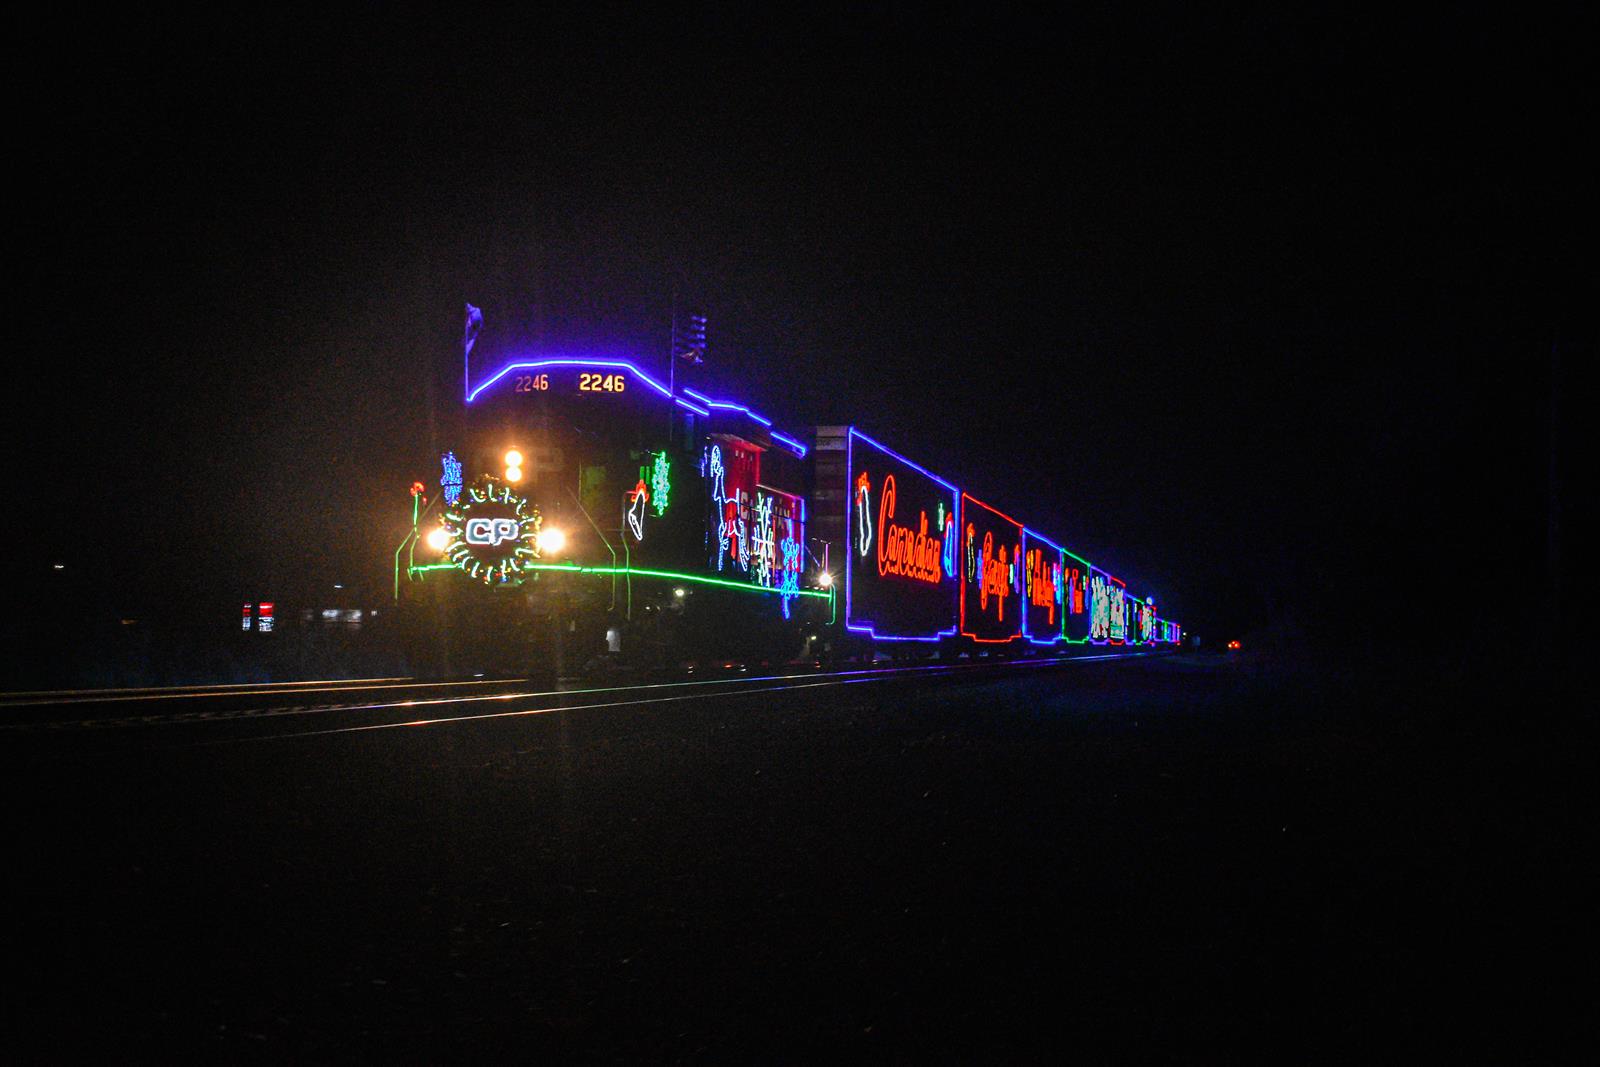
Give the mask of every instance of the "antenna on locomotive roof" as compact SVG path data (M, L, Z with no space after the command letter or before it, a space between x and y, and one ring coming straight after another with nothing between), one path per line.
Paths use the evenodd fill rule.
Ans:
M482 328L483 322L483 315L480 309L466 301L465 306L465 324L463 338L464 397L471 397L470 380L470 353Z

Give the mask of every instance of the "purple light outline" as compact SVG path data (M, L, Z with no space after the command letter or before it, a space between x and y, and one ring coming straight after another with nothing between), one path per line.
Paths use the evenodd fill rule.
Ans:
M956 516L958 530L961 492L958 487L897 452L888 448L852 426L847 432L846 499L853 502L849 477L853 469L853 442L858 435L863 441L912 468L949 489L953 495L952 514ZM958 624L929 636L880 635L870 622L864 626L851 624L854 559L848 553L845 568L846 602L845 627L847 631L866 634L876 641L903 641L938 642L955 635ZM954 584L956 599L963 593L959 573ZM952 618L956 605L952 602Z
M1032 644L1044 646L1053 645L1067 640L1064 630L1069 605L1062 599L1059 621L1061 632L1049 640L1039 640L1028 633L1028 611L1032 606L1031 602L1023 604L1022 623L1022 636ZM1069 554L1063 547L1041 534L1024 525L1023 530L1023 539L1024 567L1026 563L1029 537L1034 537L1055 549L1059 555ZM1065 562L1058 560L1063 568Z
M685 387L683 392L705 404L709 407L735 410L743 413L755 421L768 428L770 437L774 440L782 443L797 451L799 458L804 458L807 453L807 447L797 440L772 429L772 422L746 406L730 402L713 400L698 391Z
M803 459L807 453L807 449L804 444L775 430L769 430L769 436L774 440L787 445L797 451L798 457Z
M516 361L508 364L466 395L466 403L470 404L487 389L511 372L520 369L535 369L551 366L592 366L627 369L664 396L698 414L710 417L710 411L679 397L673 396L667 387L660 384L632 363L621 361L564 358L533 361Z
M771 428L772 422L756 413L747 407L735 403L720 401L714 401L695 390L685 387L682 391L687 395L699 400L709 407L724 408L740 411L767 427Z

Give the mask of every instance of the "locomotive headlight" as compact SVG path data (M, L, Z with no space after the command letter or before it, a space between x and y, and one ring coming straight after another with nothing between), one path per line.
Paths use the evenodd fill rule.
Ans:
M504 463L507 468L520 468L523 463L523 455L516 449L511 449L505 454Z
M430 531L426 538L427 545L434 551L443 552L451 540L451 535L448 530L441 526Z
M555 527L547 527L540 530L536 539L536 543L541 555L552 555L560 552L565 547L566 537L563 531Z

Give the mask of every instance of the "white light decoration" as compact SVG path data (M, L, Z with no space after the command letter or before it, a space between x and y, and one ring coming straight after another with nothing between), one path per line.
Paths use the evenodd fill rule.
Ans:
M473 578L486 582L519 583L523 578L525 566L540 556L541 517L525 498L513 492L510 487L492 478L486 477L466 488L457 504L445 510L441 523L450 536L444 552L446 558Z
M627 494L628 502L625 513L627 525L636 541L642 542L644 534L644 509L649 500L649 492L642 477L635 488Z

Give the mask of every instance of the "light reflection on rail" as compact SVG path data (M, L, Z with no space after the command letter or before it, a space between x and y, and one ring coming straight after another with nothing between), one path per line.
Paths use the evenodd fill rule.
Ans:
M1055 657L1011 661L891 666L824 673L812 672L664 682L567 690L540 690L436 696L407 700L262 707L202 712L92 718L0 725L0 731L58 731L76 728L97 730L143 726L177 726L335 713L364 713L433 708L443 710L462 705L554 698L555 702L545 706L463 715L437 715L395 723L364 723L227 740L262 740L281 737L309 736L405 726L420 726L571 710L582 710L802 689L897 678L1028 667L1038 668L1104 660L1137 658L1145 653L1111 653L1063 658ZM658 694L663 690L693 690L672 695L644 695L636 698L581 704L566 703L573 698L611 694ZM485 684L476 682L418 683L433 689ZM342 687L363 690L396 688L386 685L371 687ZM288 695L280 690L268 690L264 695Z
M724 679L572 691L560 693L499 694L481 697L457 697L423 701L351 706L348 711L445 704L472 703L544 696L568 697L581 694L748 683L747 687L713 692L696 692L582 704L563 704L461 715L440 716L396 722L358 724L212 741L206 744L226 744L444 725L546 714L563 711L581 711L741 696L887 681L911 675L942 674L978 668L994 668L1000 664L976 663L913 666L815 674L800 674L741 679ZM1103 660L1139 658L1142 654L1119 653L1085 656L1012 661L1006 667L1047 667ZM770 682L787 684L756 684Z

